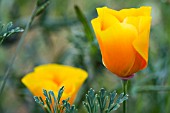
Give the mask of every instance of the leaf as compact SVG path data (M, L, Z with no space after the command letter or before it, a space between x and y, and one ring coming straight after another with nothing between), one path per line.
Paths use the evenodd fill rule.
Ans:
M121 93L118 98L116 102L117 103L119 104L128 99L128 95L126 94L125 96L124 93Z
M110 93L110 99L108 108L110 108L110 107L114 102L115 98L117 94L116 91L112 91L114 92Z
M64 109L65 113L77 113L77 110L75 106L73 105L71 106L68 102L67 100L63 100L62 103L63 101L63 106L65 107L65 111Z
M85 34L89 42L92 42L94 39L93 33L90 27L86 18L78 6L73 7L75 8L75 10L77 17L82 24L83 25Z
M91 87L90 89L86 95L86 101L83 102L83 104L88 112L89 113L97 113L99 112L98 109L98 104L100 108L100 112L103 113L106 112L104 113L109 113L109 112L117 110L120 106L120 104L124 101L128 99L128 95L126 94L125 96L124 93L121 93L118 97L115 103L114 102L117 94L116 91L111 92L108 96L108 94L107 91L103 88L101 88L101 91L100 89L99 94L96 94L94 90Z
M83 104L88 112L88 113L92 113L91 112L89 104L83 101Z
M49 4L50 2L50 0L38 0L37 3L37 9L35 15L37 16L41 14L46 8Z
M113 92L113 94L109 96L112 96L109 98L113 98L111 101L113 102L109 104L112 104L108 107L107 111L109 112L117 110L120 106L121 103L124 103L122 102L128 99L128 95L126 94L125 96L124 93L121 93L117 99L115 104L114 101L114 100L116 96L116 93Z
M99 95L97 97L100 107L100 111L103 112L105 108L108 97L106 92L108 92L103 88L101 88L100 92L99 90Z
M62 95L64 91L64 87L65 86L61 87L58 93L58 95L57 99L58 103L59 103Z
M0 44L2 44L3 40L11 35L15 33L21 32L25 31L21 28L19 27L13 27L13 23L11 22L10 22L6 25L5 25L0 22Z
M43 98L41 97L34 96L34 98L35 102L41 105L42 105L46 112L47 111L49 113L63 113L64 110L64 113L77 113L77 110L75 106L73 104L72 107L68 101L69 101L69 98L65 100L62 100L62 102L60 105L60 100L64 91L64 86L60 88L58 92L57 99L53 91L52 90L48 91L44 89L43 88L43 93L45 97L45 100L41 99Z
M128 94L124 95L124 93L121 93L118 97L115 103L114 102L117 94L116 91L111 92L108 96L108 94L107 91L103 88L101 88L100 92L99 90L99 94L96 94L94 90L91 87L86 95L86 99L87 100L83 101L83 104L86 109L88 113L100 113L98 112L105 113L109 113L109 112L117 110L120 106L120 104L124 101L128 99ZM45 97L45 101L40 97L34 96L34 98L35 102L39 104L44 107L45 110L49 113L77 113L77 110L75 106L74 105L70 105L69 100L69 98L65 100L62 100L62 103L60 103L60 100L64 91L64 86L60 88L58 92L57 99L53 91L48 91L47 93L47 90L43 89L43 93ZM100 110L99 112L99 108L100 106ZM54 105L53 103L54 101Z

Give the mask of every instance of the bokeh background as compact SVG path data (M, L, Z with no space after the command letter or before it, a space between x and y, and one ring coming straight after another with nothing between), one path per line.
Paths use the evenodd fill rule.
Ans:
M44 113L41 107L35 103L32 95L21 82L21 78L27 73L32 71L35 66L48 63L57 63L79 67L88 71L89 75L89 81L91 82L86 81L79 94L75 103L80 113L85 113L81 100L84 100L84 95L90 87L98 91L103 87L109 91L117 90L118 94L122 92L121 87L121 80L108 71L103 65L101 61L101 56L97 42L91 26L90 20L97 16L96 11L96 7L108 6L108 7L119 10L123 8L139 7L144 5L147 6L152 6L152 24L150 38L149 61L148 67L144 70L137 73L135 77L129 81L128 88L129 99L128 100L128 113L170 113L170 35L170 0L50 0L51 2L47 9L39 16L35 19L25 39L22 47L17 55L17 58L10 73L10 75L0 99L0 113ZM3 23L13 22L15 26L25 27L36 4L36 0L0 0L0 21ZM0 83L2 83L2 79L9 65L11 57L14 53L17 45L22 33L18 33L6 38L0 48ZM78 6L86 18L93 34L94 41L89 41L86 33L82 24L76 15L75 9L75 5ZM118 110L114 113L122 113L122 107Z

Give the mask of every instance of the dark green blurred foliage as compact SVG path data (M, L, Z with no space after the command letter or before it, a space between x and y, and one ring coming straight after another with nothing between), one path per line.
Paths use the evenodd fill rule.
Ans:
M152 6L152 25L150 37L150 46L148 67L144 70L137 73L135 77L129 81L128 88L129 99L128 100L128 113L170 113L170 76L169 78L170 70L170 21L169 23L170 17L169 13L170 11L170 0L101 0L51 0L49 6L42 14L38 16L32 24L31 28L27 34L26 38L14 64L10 74L12 75L9 79L4 90L0 103L0 113L33 113L44 112L37 105L32 98L32 96L28 90L21 84L20 80L25 74L29 72L37 65L48 63L58 63L80 67L88 71L89 75L89 78L80 91L75 103L81 113L85 112L81 100L85 100L85 92L91 87L96 90L100 90L101 86L109 91L113 91L115 88L120 94L121 90L121 82L117 77L112 74L103 66L101 56L96 38L91 27L90 20L97 16L96 11L96 7L108 6L108 7L119 10L123 8L138 7L144 5L148 5ZM22 0L0 0L0 21L3 23L7 23L11 21L17 26L18 26L24 29L36 4L36 1ZM20 35L12 35L9 39L15 40L13 44L10 40L5 40L0 48L0 84L4 75L5 71L9 64L9 60L14 53L15 50L18 43L18 39L20 39ZM118 109L115 113L121 113L122 109ZM89 39L89 32L91 37Z

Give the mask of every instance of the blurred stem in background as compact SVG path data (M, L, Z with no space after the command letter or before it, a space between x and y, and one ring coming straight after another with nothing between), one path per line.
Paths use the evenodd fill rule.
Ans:
M24 32L21 37L16 49L16 50L13 55L10 62L6 72L5 73L4 77L2 81L2 83L0 87L0 99L2 96L1 97L4 88L7 81L7 78L8 80L10 74L9 73L11 70L14 63L16 59L17 53L18 55L22 47L24 41L26 37L28 31L35 17L37 16L44 11L44 9L48 6L49 2L49 0L42 0L44 1L38 0L37 3L37 4L34 10L33 11L32 15L31 15L30 19L27 24Z
M82 24L84 28L85 35L88 40L89 43L93 43L91 42L95 40L94 39L93 33L90 27L86 18L78 6L75 5L74 7L78 18L79 20Z
M134 92L144 92L142 93L147 92L153 92L166 91L170 91L170 86L156 86L149 85L145 86L136 86L135 89L132 89L136 91Z
M127 93L127 88L128 80L122 79L122 82L123 92L125 96ZM127 102L125 100L123 103L123 113L127 113Z
M76 4L74 7L74 8L78 19L81 23L83 26L83 28L86 40L85 45L87 46L80 48L82 49L83 59L82 57L84 66L85 67L89 75L89 76L85 85L84 86L83 92L87 92L90 88L90 86L93 80L94 80L94 76L96 75L96 71L93 71L97 69L96 65L95 62L96 64L96 59L94 59L98 53L96 52L98 51L97 47L94 43L95 39L94 41L95 38L92 31L88 21L87 19L81 10ZM82 93L82 95L80 95L80 98L77 103L78 108L80 104L85 98Z

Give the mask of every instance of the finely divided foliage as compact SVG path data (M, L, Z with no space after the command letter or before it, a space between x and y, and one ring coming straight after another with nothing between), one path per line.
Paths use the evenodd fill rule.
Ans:
M126 94L125 96L124 93L121 93L118 97L116 101L116 97L117 95L116 91L114 91L109 94L107 92L104 88L101 88L100 92L99 90L99 94L96 94L94 90L91 88L88 92L88 94L86 94L86 101L84 102L83 103L86 108L88 112L89 113L111 113L109 112L117 110L120 106L120 104L124 101L128 99L128 95Z
M21 28L19 27L14 27L12 22L9 22L9 23L5 25L0 22L0 45L4 39L15 33L21 32L25 31Z
M128 99L128 95L126 94L125 96L122 92L116 99L117 94L116 91L114 91L109 94L107 92L104 88L101 88L101 89L97 95L94 90L91 88L86 95L86 99L83 103L83 104L86 109L88 113L109 113L116 110L120 107L120 104L124 101ZM70 105L69 100L69 98L65 100L61 100L62 95L64 91L64 85L58 92L58 96L56 97L53 91L49 91L43 90L43 93L45 97L45 100L41 99L43 98L41 97L34 96L35 102L39 104L44 108L47 113L78 113L78 111L74 105ZM59 102L63 101L62 102L62 103Z
M35 102L39 104L44 108L47 113L77 113L77 110L74 105L70 105L69 101L68 103L69 99L69 98L65 100L62 100L62 103L59 102L61 102L61 98L64 91L64 85L58 92L58 96L56 97L53 91L48 91L47 93L47 89L46 91L44 88L43 93L45 97L45 100L41 99L43 98L41 97L34 96L34 98Z

